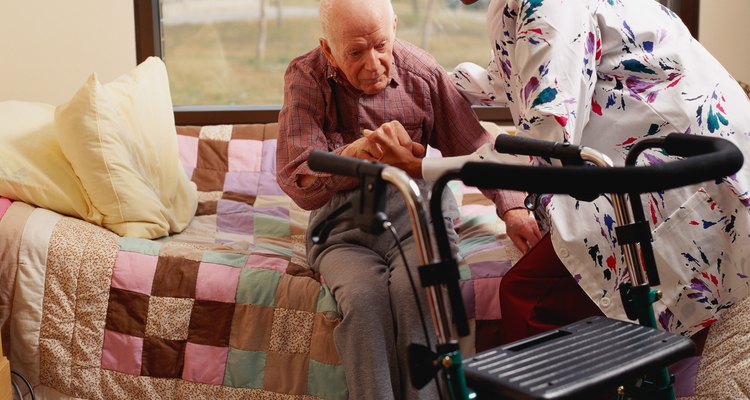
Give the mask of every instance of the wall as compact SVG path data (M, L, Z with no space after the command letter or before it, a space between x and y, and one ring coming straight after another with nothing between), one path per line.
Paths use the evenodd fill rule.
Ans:
M750 0L702 0L700 10L699 33L699 40L727 69L735 78L746 83L750 83L750 23Z
M133 0L0 0L0 101L11 99L46 102L55 105L66 101L83 82L91 72L97 72L101 81L108 82L136 65L135 50ZM708 50L718 58L737 79L750 83L750 24L745 23L750 17L750 0L702 0L701 5L700 40Z
M0 101L10 99L43 102L56 105L68 100L92 72L96 72L101 82L107 82L136 66L133 0L0 0Z

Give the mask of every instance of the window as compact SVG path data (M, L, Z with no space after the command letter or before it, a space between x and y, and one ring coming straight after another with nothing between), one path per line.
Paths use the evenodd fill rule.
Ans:
M289 61L316 46L319 35L318 0L135 0L137 51L139 62L152 54L164 58L168 68L177 124L246 123L275 121L282 101L284 72ZM489 1L480 1L471 6L465 6L458 0L392 0L399 19L398 36L427 49L449 71L461 61L471 61L484 66L489 58L485 22L486 9ZM506 109L479 107L475 111L483 120L510 121L510 116ZM682 14L690 10L697 10L697 0L661 0Z

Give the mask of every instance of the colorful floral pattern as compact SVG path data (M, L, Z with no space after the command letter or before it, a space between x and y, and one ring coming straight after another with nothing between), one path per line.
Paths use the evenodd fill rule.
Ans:
M678 132L727 138L743 150L750 149L750 103L736 81L691 35L675 13L653 0L493 0L488 9L488 25L494 49L490 65L478 73L475 65L461 64L452 75L455 83L473 103L498 104L502 98L513 114L518 134L554 141L566 140L602 151L619 166L636 140ZM689 335L718 320L722 311L744 298L750 291L750 167L746 165L739 173L715 182L642 195L645 211L654 231L654 244L664 297L656 306L661 327ZM625 318L617 291L620 283L628 277L623 255L614 233L615 219L609 195L586 204L566 196L548 196L541 199L551 220L552 239L558 254L585 291L610 317ZM652 165L672 161L671 157L657 150L642 154L639 163Z

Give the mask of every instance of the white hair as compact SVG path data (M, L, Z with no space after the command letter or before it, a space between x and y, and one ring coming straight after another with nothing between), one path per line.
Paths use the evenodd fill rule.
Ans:
M330 41L331 34L330 29L332 22L333 24L332 18L333 10L338 0L320 0L319 9L319 17L321 28L323 38ZM393 20L395 13L391 0L379 0L382 1L387 1L389 15L389 19ZM359 0L369 2L374 0Z

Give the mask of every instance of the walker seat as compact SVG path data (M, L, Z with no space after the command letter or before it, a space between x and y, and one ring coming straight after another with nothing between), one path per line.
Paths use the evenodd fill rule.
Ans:
M509 398L518 399L582 399L610 388L614 390L620 384L636 379L646 373L695 354L695 345L690 338L627 322L596 316L477 354L464 360L464 370L468 386L477 392L479 399Z

